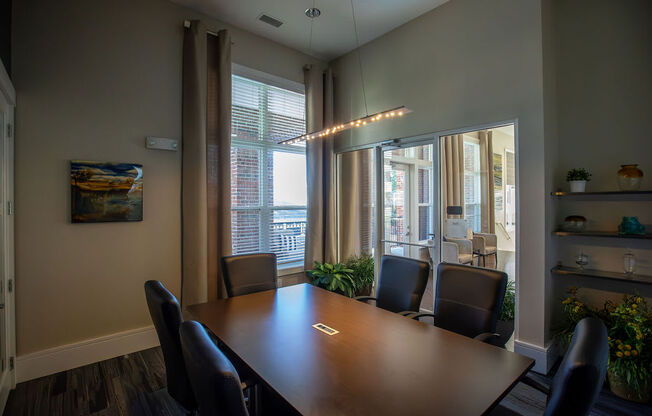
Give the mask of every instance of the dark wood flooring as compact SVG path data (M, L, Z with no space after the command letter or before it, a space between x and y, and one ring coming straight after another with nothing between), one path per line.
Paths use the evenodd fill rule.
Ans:
M185 413L166 392L165 370L161 348L153 348L129 355L108 360L18 384L15 390L11 393L3 416L62 415L66 416L105 415L154 416L185 415ZM502 401L503 405L526 416L543 414L546 399L544 395L526 385L520 384ZM636 404L624 401L605 390L601 395L591 414L595 416L614 415L652 415L652 406ZM539 381L549 386L551 378L534 374Z

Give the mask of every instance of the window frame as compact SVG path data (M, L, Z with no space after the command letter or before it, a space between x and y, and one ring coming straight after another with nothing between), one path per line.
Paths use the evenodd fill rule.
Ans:
M268 165L267 155L279 152L303 155L307 157L305 147L276 144L266 140L257 140L237 139L232 132L231 141L231 148L239 148L256 151L258 155L260 168L258 173L259 185L259 204L242 207L231 206L231 212L245 212L252 211L260 213L259 236L259 252L271 252L270 229L274 211L295 210L306 210L307 215L307 200L305 205L290 205L274 206L269 194L267 177ZM301 94L305 97L305 86L299 83L249 68L233 63L232 68L232 76L237 76L268 85ZM278 275L281 276L304 271L304 260L302 260L277 265Z

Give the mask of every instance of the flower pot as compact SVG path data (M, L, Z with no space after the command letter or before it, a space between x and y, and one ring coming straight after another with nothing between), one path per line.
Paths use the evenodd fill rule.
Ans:
M620 190L625 191L635 191L639 189L644 175L642 171L638 168L636 164L632 164L630 165L621 165L621 168L618 172L618 183Z
M570 191L573 192L585 192L586 184L587 181L583 180L576 180L574 181L569 181L570 185Z
M645 384L646 388L641 392L640 397L636 390L632 386L628 384L626 380L620 377L610 370L606 371L610 389L615 395L627 400L640 403L648 403L650 400L652 392L652 383L649 382Z

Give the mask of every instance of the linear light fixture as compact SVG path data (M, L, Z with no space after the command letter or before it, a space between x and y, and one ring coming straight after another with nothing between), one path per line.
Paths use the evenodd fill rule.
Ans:
M349 122L336 125L317 131L281 141L279 144L294 144L328 136L338 133L342 131L367 125L378 121L400 117L412 111L404 106L400 106L400 107L366 116L353 120Z

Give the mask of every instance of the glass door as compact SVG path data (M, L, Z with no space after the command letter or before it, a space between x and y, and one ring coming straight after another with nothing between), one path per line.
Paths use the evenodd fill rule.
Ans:
M379 202L383 204L379 213L381 217L379 233L381 237L378 242L379 246L377 253L407 257L429 262L433 266L437 264L439 256L434 247L437 225L438 221L434 221L436 205L434 199L437 194L434 149L433 140L428 140L427 144L414 145L398 148L380 150L378 169L382 172L377 179L377 189L381 190ZM420 309L433 310L433 284L431 275Z

